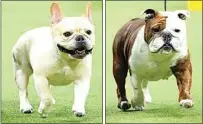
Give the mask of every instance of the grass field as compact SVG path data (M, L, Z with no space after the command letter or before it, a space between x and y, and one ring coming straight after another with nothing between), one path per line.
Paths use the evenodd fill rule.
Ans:
M176 123L180 122L191 123L198 123L202 122L202 14L200 11L195 12L191 12L191 16L188 20L188 45L190 49L191 55L191 59L193 67L193 85L191 91L195 104L193 108L189 109L184 109L180 107L177 100L178 96L178 91L175 78L173 76L168 79L170 80L163 80L156 82L150 82L149 87L151 91L152 99L152 103L147 105L146 110L141 112L134 112L132 108L127 112L121 112L117 107L116 84L113 77L112 70L112 43L115 35L121 26L129 20L135 17L144 17L139 14L143 11L148 8L153 8L159 10L163 10L164 3L160 1L147 2L149 1L137 2L139 1L134 2L130 1L120 2L107 1L106 4L107 9L106 12L107 16L106 27L107 31L106 32L107 37L106 38L106 61L107 59L106 66L106 122L109 123L139 123L143 122L147 123ZM187 5L185 1L180 2L172 1L174 2L168 1L167 9L170 10L183 9L187 9ZM131 85L128 78L126 87L127 91L128 100L131 100L132 96L132 92Z
M8 122L12 123L16 122L20 123L24 122L31 123L43 122L50 123L58 123L73 122L77 123L81 122L88 123L102 123L102 57L101 56L102 50L102 2L92 2L93 6L93 18L96 28L96 46L94 50L93 57L93 73L91 83L91 88L87 99L86 106L86 113L85 117L81 118L77 118L72 114L73 94L73 84L68 86L58 87L53 87L52 90L53 95L56 100L56 103L53 107L52 111L47 119L42 119L39 115L37 111L39 103L40 102L34 87L34 84L32 78L30 79L30 83L28 87L30 101L34 108L34 113L25 115L19 112L19 102L18 91L14 79L11 52L12 47L16 42L19 36L24 32L31 29L42 26L49 26L51 21L50 16L50 8L51 2L13 2L2 2L2 16L3 14L2 27L2 65L3 71L2 78L2 122L4 123ZM81 16L85 9L87 2L72 2L59 2L66 16Z

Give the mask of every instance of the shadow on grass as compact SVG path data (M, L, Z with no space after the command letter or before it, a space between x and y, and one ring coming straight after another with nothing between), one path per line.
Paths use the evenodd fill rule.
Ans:
M70 104L67 105L63 104L53 105L52 111L51 112L47 118L41 118L39 113L37 111L39 103L35 102L36 103L32 104L34 108L34 112L31 114L26 114L20 113L19 108L19 103L16 99L15 101L4 101L2 105L3 107L1 111L2 117L2 122L5 123L15 123L13 122L22 123L44 123L71 123L92 122L92 121L94 122L94 119L100 119L101 118L100 116L95 114L97 112L92 110L91 108L86 109L87 112L85 116L83 117L76 117L72 112L72 105ZM91 118L95 118L93 119Z
M192 108L188 108L188 109L180 107L179 105L175 104L165 105L167 104L162 105L158 104L152 104L147 107L146 108L144 111L137 111L133 110L133 108L130 109L126 111L125 112L118 109L114 109L114 111L111 109L107 109L106 116L112 116L114 114L121 115L123 116L137 114L139 116L140 114L143 118L146 117L150 117L154 116L159 117L170 117L177 118L186 117L184 116L189 115L190 117L194 116L201 115L199 112L199 114L195 112L195 108L194 107ZM116 108L114 107L108 107L111 108Z

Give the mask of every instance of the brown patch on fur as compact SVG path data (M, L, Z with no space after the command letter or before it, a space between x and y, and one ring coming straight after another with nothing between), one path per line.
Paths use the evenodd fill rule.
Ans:
M162 15L158 13L156 13L155 17L151 19L147 20L146 19L145 34L145 40L149 45L150 41L150 40L153 36L153 29L156 29L160 31L164 30L166 26L166 19L167 17Z
M188 51L188 56L186 58L182 59L177 62L176 66L172 67L171 68L172 71L176 78L179 91L179 96L178 100L179 102L184 99L192 99L191 94L190 96L190 91L192 83L192 67L190 59L189 50Z

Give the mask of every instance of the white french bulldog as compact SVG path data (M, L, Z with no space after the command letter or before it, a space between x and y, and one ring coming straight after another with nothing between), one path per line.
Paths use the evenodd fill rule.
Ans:
M14 66L16 83L19 90L20 102L20 111L23 113L33 113L33 108L28 99L27 87L29 78L31 74L33 74L36 90L39 96L41 101L39 106L38 111L43 117L47 117L49 112L51 111L52 105L56 103L51 94L50 87L52 85L56 86L67 85L73 82L75 86L74 89L74 103L72 107L72 110L76 116L81 117L85 115L85 104L86 98L88 94L90 86L90 81L92 69L92 52L95 42L95 36L94 25L92 19L92 4L89 2L87 5L85 13L80 17L63 17L62 11L57 3L53 3L50 9L51 13L51 19L52 23L51 26L37 28L29 31L23 34L19 39L15 45L12 50Z

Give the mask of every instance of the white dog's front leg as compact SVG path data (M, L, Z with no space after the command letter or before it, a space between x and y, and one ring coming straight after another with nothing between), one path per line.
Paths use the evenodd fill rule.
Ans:
M53 98L50 91L50 86L47 79L45 78L47 77L36 75L34 73L33 77L35 82L35 86L38 94L39 95L41 100L40 105L38 109L38 111L42 116L43 117L47 117L49 112L51 111L52 103L53 105L52 100Z
M73 113L78 117L81 117L85 115L85 102L89 91L90 85L90 79L84 79L82 80L78 80L73 83L75 83L74 86L75 84L74 89L74 103L72 109Z

